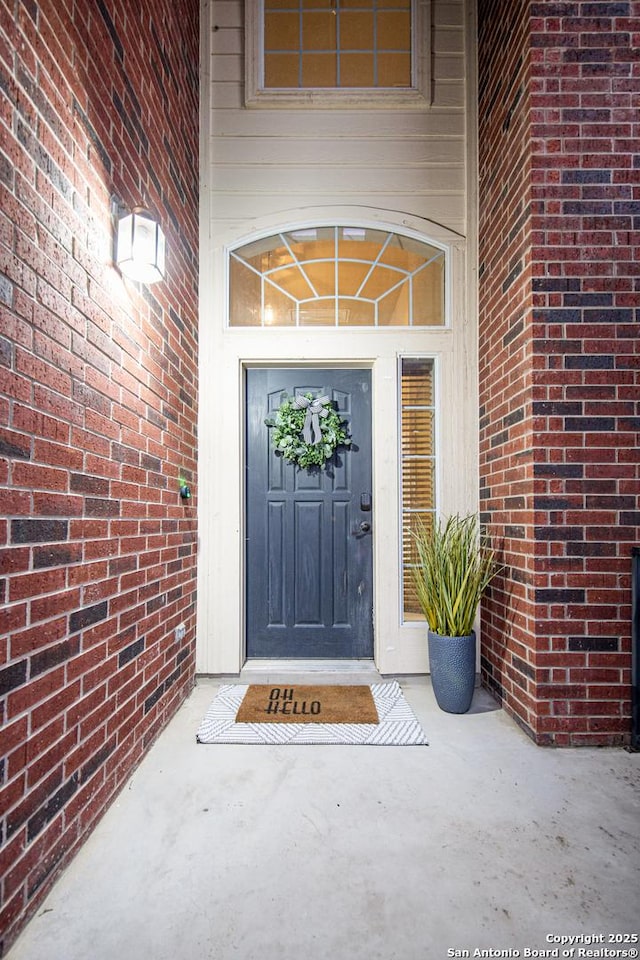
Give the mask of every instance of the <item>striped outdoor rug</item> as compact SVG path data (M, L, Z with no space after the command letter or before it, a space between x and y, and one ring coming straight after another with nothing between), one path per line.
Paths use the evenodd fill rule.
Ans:
M198 729L196 738L199 743L216 744L266 744L331 745L335 744L404 746L411 745L427 745L425 734L405 698L397 681L373 684L370 688L378 716L378 723L301 723L298 716L294 722L237 722L236 717L250 687L238 684L221 686Z

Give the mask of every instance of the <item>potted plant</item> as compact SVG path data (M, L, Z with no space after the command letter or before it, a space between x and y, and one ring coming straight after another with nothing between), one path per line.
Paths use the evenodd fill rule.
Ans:
M451 515L444 523L438 519L432 526L421 525L413 533L416 551L414 578L417 598L428 625L428 643L432 686L439 707L449 713L466 713L470 707L475 683L476 641L474 622L481 597L499 569L494 551L484 537L480 536L477 515Z

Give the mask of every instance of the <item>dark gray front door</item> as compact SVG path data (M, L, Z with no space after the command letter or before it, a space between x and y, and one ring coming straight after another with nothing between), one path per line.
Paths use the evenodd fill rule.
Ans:
M246 384L247 433L246 466L246 521L247 657L254 658L367 658L373 657L372 592L371 413L371 378L369 370L323 369L268 369L248 369ZM315 396L328 395L348 425L353 446L339 449L323 468L301 469L274 452L265 419L279 408L284 397L309 393Z

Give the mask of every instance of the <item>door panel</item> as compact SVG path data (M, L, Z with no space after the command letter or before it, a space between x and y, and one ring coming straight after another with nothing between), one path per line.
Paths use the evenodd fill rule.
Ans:
M359 528L363 521L371 522L371 512L362 512L361 505L371 494L371 378L369 370L321 369L268 369L247 370L246 528L247 657L279 658L368 658L373 657L372 534ZM330 396L340 414L348 423L353 446L339 449L323 468L302 469L284 460L271 447L270 432L263 421L278 409L285 395L292 396L308 393Z

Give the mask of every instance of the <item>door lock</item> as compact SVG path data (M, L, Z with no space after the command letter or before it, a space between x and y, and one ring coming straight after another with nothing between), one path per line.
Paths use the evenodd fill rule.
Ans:
M359 524L359 528L362 533L368 533L371 529L371 525L368 521L363 521Z

